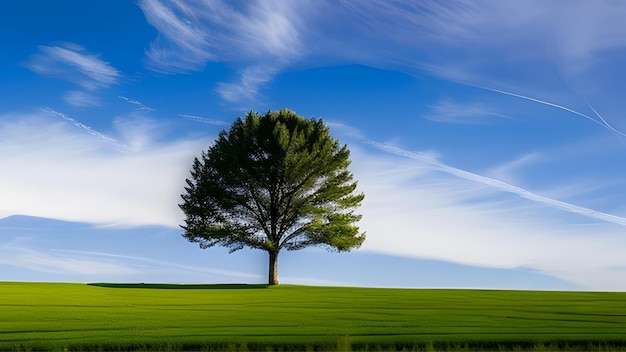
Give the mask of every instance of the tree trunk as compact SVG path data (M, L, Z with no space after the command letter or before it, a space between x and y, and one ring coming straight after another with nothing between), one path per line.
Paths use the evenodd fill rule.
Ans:
M268 284L271 285L278 285L278 251L268 251L269 255L269 275Z

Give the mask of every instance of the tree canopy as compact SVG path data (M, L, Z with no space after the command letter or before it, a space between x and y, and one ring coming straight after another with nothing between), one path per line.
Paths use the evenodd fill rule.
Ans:
M348 168L350 161L347 145L341 146L321 119L306 119L286 109L261 115L250 111L244 119L237 118L228 131L223 130L215 142L194 161L180 207L186 215L183 236L203 248L219 245L227 247L233 252L246 247L264 250L269 253L269 285L278 284L277 260L280 249L294 250L321 245L331 250L348 251L361 245L365 237L356 224L362 216L354 213L364 198L364 194L357 191L357 184Z

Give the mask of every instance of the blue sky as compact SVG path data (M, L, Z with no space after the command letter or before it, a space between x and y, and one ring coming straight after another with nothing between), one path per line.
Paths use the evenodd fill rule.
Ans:
M266 282L267 260L265 252L246 250L230 254L223 247L203 250L183 239L179 228L184 216L177 206L191 163L222 129L251 109L260 112L289 108L306 117L321 117L330 125L332 134L351 148L352 171L366 195L360 224L369 236L360 250L345 254L329 253L320 248L281 253L279 262L281 283L407 287L457 287L584 290L626 290L626 121L623 117L626 70L626 3L607 1L313 1L54 1L24 1L0 4L0 165L0 280L158 282Z

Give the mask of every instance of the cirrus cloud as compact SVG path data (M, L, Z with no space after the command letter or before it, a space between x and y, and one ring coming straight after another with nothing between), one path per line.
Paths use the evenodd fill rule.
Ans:
M31 70L37 73L65 79L73 82L88 90L94 90L100 88L105 88L117 83L122 76L119 70L113 67L107 62L102 60L99 56L88 52L82 47L72 43L64 43L54 46L39 46L40 52L32 56L25 66Z
M152 224L175 227L182 222L182 214L177 206L188 168L193 158L204 147L201 141L191 140L160 142L145 138L145 134L137 129L154 127L141 122L120 124L114 138L106 136L61 113L50 109L17 116L2 116L0 127L0 154L5 155L3 159L3 176L0 182L0 217L17 214L91 223L106 226L135 226Z

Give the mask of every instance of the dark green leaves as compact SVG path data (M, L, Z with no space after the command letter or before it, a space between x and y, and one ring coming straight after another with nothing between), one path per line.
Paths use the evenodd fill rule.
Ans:
M346 251L360 246L365 237L355 224L361 217L353 213L365 196L356 192L356 183L348 169L350 163L348 146L340 146L337 140L331 137L328 128L321 119L304 119L288 109L262 115L251 111L243 120L238 118L228 131L222 131L215 143L194 162L180 206L186 215L183 237L204 247L221 245L237 251L245 246L277 252L281 249L295 250L314 245L323 245L333 250Z

